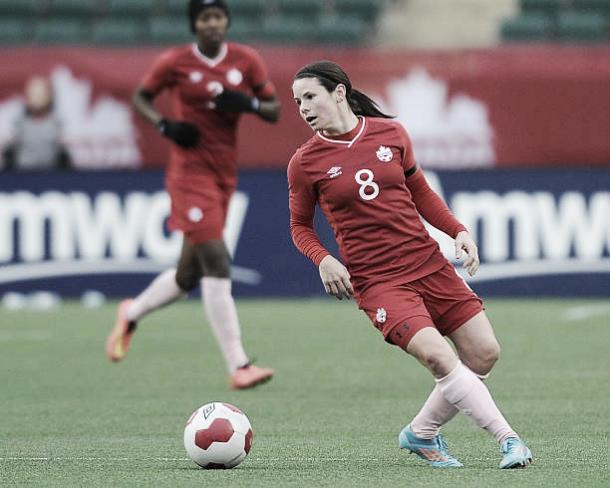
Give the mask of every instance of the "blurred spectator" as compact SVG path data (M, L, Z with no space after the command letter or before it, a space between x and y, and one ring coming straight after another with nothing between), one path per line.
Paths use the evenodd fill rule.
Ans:
M47 78L37 76L29 79L25 87L25 105L23 113L15 120L13 139L2 152L3 170L35 170L68 169L72 167L70 155L61 142L62 131L61 122L54 111L54 98L51 84Z

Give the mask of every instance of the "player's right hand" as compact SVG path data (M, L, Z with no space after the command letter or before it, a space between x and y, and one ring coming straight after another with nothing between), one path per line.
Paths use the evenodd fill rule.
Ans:
M196 126L190 123L179 121L171 121L167 119L162 119L157 126L160 133L180 146L184 148L192 148L197 144L200 134Z
M328 294L334 296L341 301L344 298L349 299L353 296L354 292L350 279L350 274L342 263L330 255L327 255L321 262L319 266L319 272L325 289Z

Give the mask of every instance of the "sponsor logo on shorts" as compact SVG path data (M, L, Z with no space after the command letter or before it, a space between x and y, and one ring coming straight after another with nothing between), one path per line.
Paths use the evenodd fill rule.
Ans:
M376 314L376 321L380 324L382 324L386 322L387 317L387 313L385 309L383 308L378 308Z

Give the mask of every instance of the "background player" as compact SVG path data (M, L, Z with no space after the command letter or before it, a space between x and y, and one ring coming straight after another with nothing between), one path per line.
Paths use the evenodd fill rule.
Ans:
M441 199L430 189L422 172L416 165L410 141L404 128L381 112L370 98L353 88L345 72L335 63L320 61L303 67L295 76L293 92L301 116L315 132L314 136L297 150L288 167L291 231L295 246L317 265L326 291L340 299L355 296L358 304L388 341L417 358L435 377L436 386L418 414L399 434L399 446L415 453L436 467L458 467L463 465L448 453L447 445L438 432L460 409L498 440L503 454L500 468L521 467L531 463L531 453L499 411L487 388L480 379L487 376L499 355L499 346L479 298L455 272L421 222L420 214L431 224L454 238L457 258L466 253L465 269L473 276L479 264L476 245L463 225L459 223ZM313 228L315 204L320 205L335 234L345 266L323 247ZM457 356L442 335L448 336L456 346Z
M241 113L250 112L269 122L278 121L279 109L274 87L268 78L267 71L258 53L250 47L224 41L231 18L227 5L223 0L191 0L188 4L188 16L191 30L196 37L196 43L168 50L159 57L136 91L134 102L137 111L158 128L159 132L173 142L169 166L166 172L166 186L171 198L170 228L184 232L183 245L177 268L164 271L135 300L124 300L119 306L115 325L107 341L106 350L110 360L119 361L125 357L137 322L150 312L176 300L201 283L204 308L227 364L232 388L248 388L270 379L274 371L250 364L242 346L240 326L231 290L229 254L222 237L228 204L237 182L236 154L237 125ZM163 90L170 90L173 94L176 120L165 118L153 106L153 99Z

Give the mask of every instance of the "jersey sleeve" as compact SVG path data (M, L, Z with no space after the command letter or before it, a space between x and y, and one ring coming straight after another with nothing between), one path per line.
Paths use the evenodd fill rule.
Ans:
M399 141L399 145L401 148L401 165L405 174L411 173L415 172L417 166L414 155L411 140L406 131L402 125L397 122L395 126Z
M303 172L300 166L300 160L296 154L291 160L288 167L289 208L290 212L290 230L292 239L297 249L307 257L318 267L324 257L330 254L323 246L314 230L314 223L315 207L317 200L315 191L307 177Z
M413 201L419 213L433 226L453 238L455 238L459 232L467 230L456 218L445 203L432 189L428 184L422 170L416 167L414 173L406 177L406 184L411 193Z
M418 211L423 218L433 226L453 238L455 238L459 232L466 229L455 217L445 203L430 187L427 182L422 170L417 167L410 138L402 125L397 123L395 126L399 140L402 156L401 165L405 174L406 184L411 193L413 201Z
M173 73L174 57L171 51L166 51L157 58L153 64L152 68L145 75L140 84L141 88L154 95L155 95L167 88L170 88L174 83Z
M250 63L248 77L250 82L250 86L255 96L265 100L275 98L276 94L276 89L269 77L266 66L261 56L253 48L250 52Z

